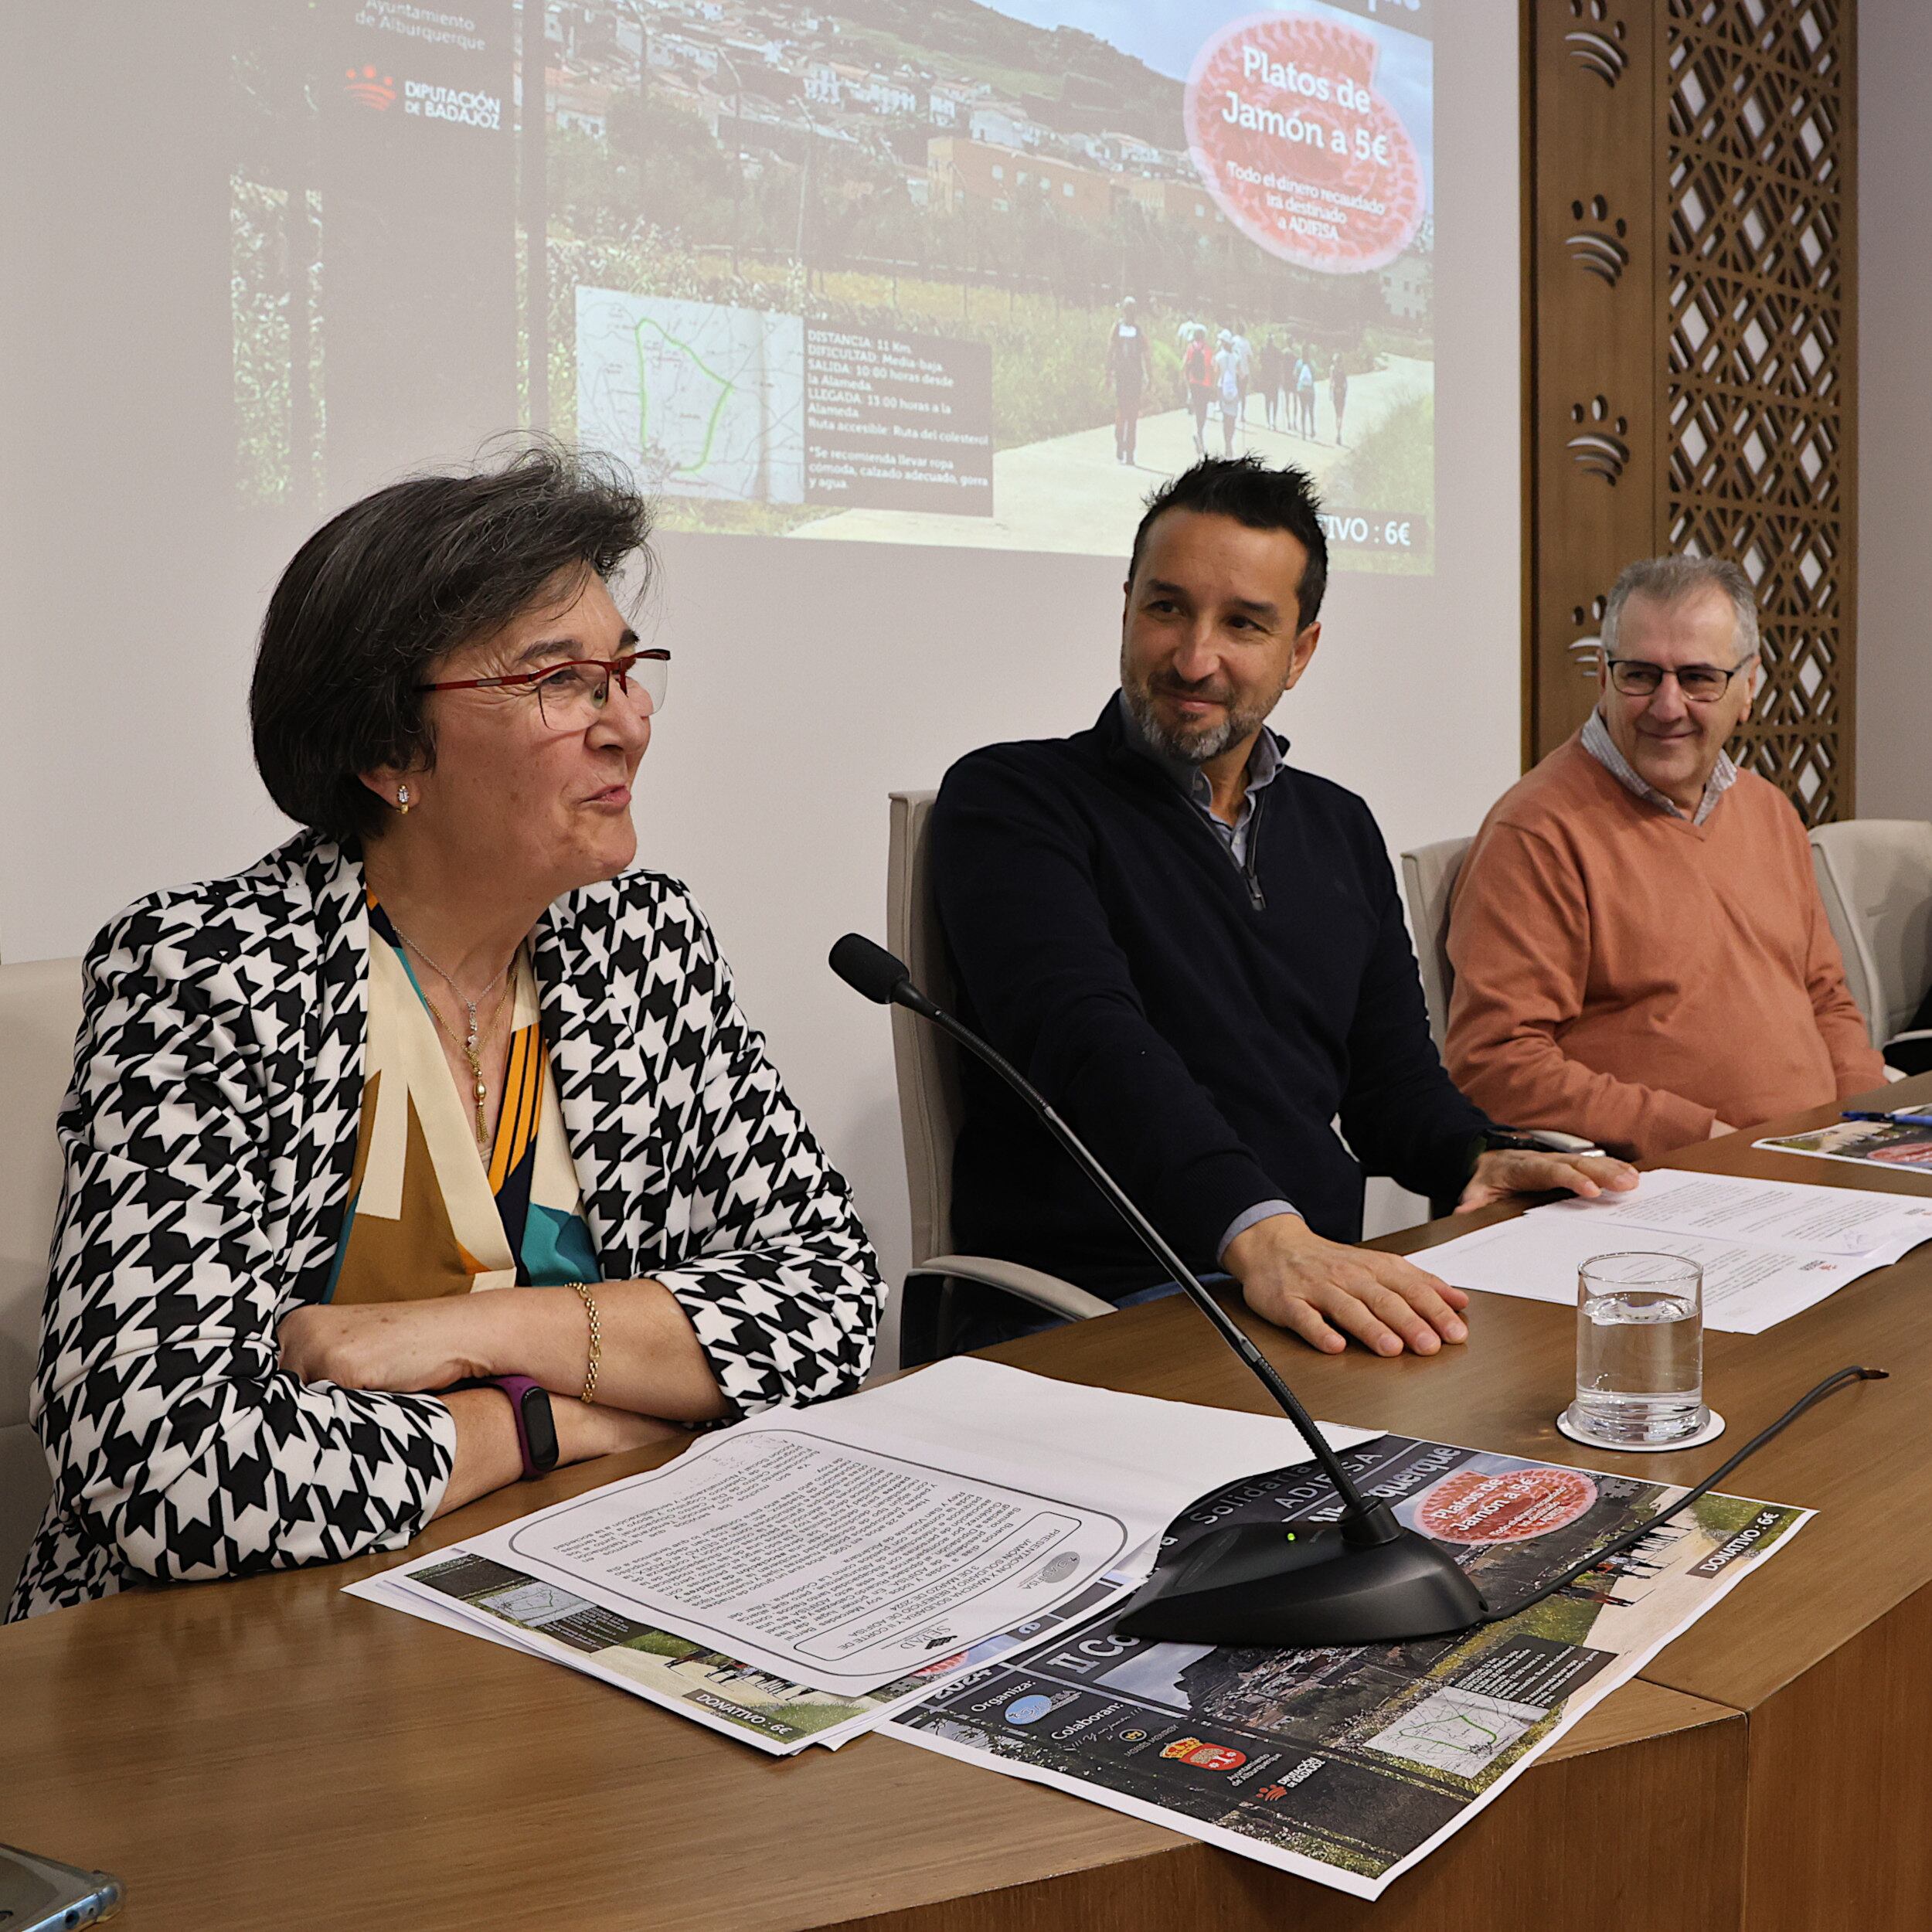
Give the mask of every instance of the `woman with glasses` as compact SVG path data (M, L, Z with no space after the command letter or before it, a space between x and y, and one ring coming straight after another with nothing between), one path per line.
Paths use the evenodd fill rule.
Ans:
M401 482L345 509L303 545L274 590L261 633L250 701L257 765L273 798L305 830L243 873L148 896L111 922L90 950L74 1082L59 1123L66 1168L32 1411L55 1471L55 1493L9 1611L17 1617L149 1582L215 1577L400 1548L434 1516L515 1480L785 1401L811 1401L852 1389L869 1364L883 1288L848 1192L784 1093L697 906L674 879L635 870L631 787L665 699L668 652L640 645L611 587L627 563L648 560L646 506L628 487L562 451L541 447L492 470Z

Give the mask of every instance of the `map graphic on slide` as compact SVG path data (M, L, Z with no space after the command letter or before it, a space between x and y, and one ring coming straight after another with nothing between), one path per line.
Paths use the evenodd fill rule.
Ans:
M667 495L737 502L798 504L804 500L804 330L798 317L689 301L580 287L577 308L579 437L583 444L621 457L649 488Z

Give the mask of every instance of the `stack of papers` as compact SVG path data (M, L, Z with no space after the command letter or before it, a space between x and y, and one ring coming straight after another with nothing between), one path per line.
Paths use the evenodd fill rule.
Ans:
M701 1438L666 1468L604 1487L349 1588L355 1594L553 1659L777 1753L842 1742L944 1681L1123 1596L1147 1574L1157 1538L1190 1502L1233 1479L1308 1461L1310 1451L1288 1420L1116 1393L962 1357L899 1382L808 1410L780 1409ZM1366 1431L1325 1429L1338 1448L1364 1440Z
M1709 1328L1755 1335L1817 1303L1848 1282L1894 1261L1932 1235L1932 1202L1885 1193L1662 1169L1644 1174L1633 1192L1552 1204L1420 1253L1415 1260L1456 1287L1573 1306L1580 1265L1594 1257L1624 1250L1672 1253L1699 1262L1703 1270L1705 1321Z
M1119 1631L1121 1599L1145 1577L1162 1543L1229 1523L1332 1523L1342 1501L1286 1420L1111 1393L967 1359L811 1410L778 1410L699 1440L668 1468L601 1488L354 1586L350 1593L568 1666L779 1756L844 1742L877 1726L917 1747L1065 1791L1369 1899L1459 1829L1592 1707L1787 1541L1808 1512L1715 1494L1535 1607L1458 1635L1407 1645L1276 1651L1141 1641ZM1362 1489L1453 1554L1490 1604L1505 1612L1683 1494L1655 1483L1371 1431L1325 1429Z
M1111 1573L1046 1614L922 1666L869 1694L835 1694L766 1672L662 1628L636 1622L603 1605L534 1577L458 1549L347 1587L347 1593L578 1671L777 1756L791 1756L814 1743L834 1749L954 1681L1113 1603L1143 1578L1153 1555L1148 1549L1137 1568Z

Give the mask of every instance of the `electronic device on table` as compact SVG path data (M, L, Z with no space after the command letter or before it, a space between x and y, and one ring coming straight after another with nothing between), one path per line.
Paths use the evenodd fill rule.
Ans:
M121 1881L104 1872L86 1870L7 1845L0 1845L0 1932L66 1932L98 1923L118 1910L126 1896Z

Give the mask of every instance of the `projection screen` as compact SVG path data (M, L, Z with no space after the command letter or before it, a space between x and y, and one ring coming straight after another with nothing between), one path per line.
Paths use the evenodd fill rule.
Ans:
M1322 487L1337 569L1427 573L1434 532L1434 14L1422 0L1306 0L1259 14L1238 0L577 0L524 17L512 0L473 0L459 12L395 0L335 0L306 10L253 9L238 17L233 227L238 488L267 502L387 430L389 395L459 379L497 410L618 456L662 502L664 526L807 539L1113 554L1125 547L1151 475L1238 450L1302 464Z

